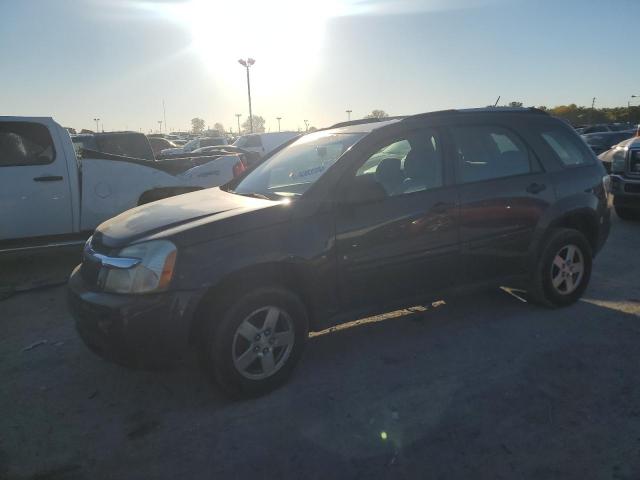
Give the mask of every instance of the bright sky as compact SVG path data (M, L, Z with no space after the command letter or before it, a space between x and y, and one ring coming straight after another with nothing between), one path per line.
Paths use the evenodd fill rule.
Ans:
M253 112L266 118L268 129L277 130L276 116L283 117L282 130L303 128L305 119L318 128L346 119L345 109L353 110L352 118L360 118L376 107L396 115L459 107L487 106L501 94L501 104L516 100L528 105L589 104L595 95L597 106L626 106L631 94L640 95L640 67L637 36L640 0L205 0L0 0L0 115L50 115L67 127L94 128L93 117L101 118L105 129L157 130L164 99L169 130L187 130L193 117L202 117L211 127L216 122L236 129L236 112L248 116L245 70L236 61L243 56L257 59L251 70Z

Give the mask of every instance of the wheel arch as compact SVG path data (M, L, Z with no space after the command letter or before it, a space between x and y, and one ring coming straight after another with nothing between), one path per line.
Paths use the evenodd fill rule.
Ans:
M311 330L317 322L312 305L312 299L303 274L298 266L292 263L284 262L269 262L240 269L225 276L216 283L208 288L200 300L195 310L189 331L189 340L192 344L196 342L203 327L212 312L229 305L234 297L238 292L245 293L251 289L267 286L274 286L286 289L298 297L301 301L306 311Z

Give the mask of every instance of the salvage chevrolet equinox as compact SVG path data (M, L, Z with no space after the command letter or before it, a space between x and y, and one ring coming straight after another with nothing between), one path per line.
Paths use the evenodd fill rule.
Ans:
M270 154L263 162L225 186L177 196L134 208L100 225L85 246L82 262L69 279L69 301L80 336L91 350L104 358L130 366L165 364L191 347L197 350L204 369L228 393L235 396L255 396L279 386L290 376L301 355L309 332L367 315L421 302L466 287L507 285L527 289L530 300L553 308L573 304L586 291L594 258L609 234L608 181L604 167L574 131L563 122L535 109L490 108L477 110L451 110L390 119L347 122L300 137Z

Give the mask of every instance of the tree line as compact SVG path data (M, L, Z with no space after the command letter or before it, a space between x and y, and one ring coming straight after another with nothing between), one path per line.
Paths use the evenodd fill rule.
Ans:
M594 108L570 104L552 107L542 106L535 107L552 115L563 119L575 126L602 123L625 123L640 124L640 105L627 107L612 107ZM261 116L253 114L253 130L256 134L265 132L266 120ZM191 120L193 133L202 133L205 129L205 121L199 118L195 118ZM385 110L375 109L363 118L374 118L381 119L390 117ZM248 133L250 129L249 117L241 125L242 133ZM515 101L503 106L510 107L522 107L524 103ZM215 122L214 129L222 133L226 132L223 125ZM307 131L315 131L316 127L309 127Z

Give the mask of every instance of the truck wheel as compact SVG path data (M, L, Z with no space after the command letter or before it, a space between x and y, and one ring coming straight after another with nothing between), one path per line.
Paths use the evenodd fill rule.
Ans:
M530 299L536 303L551 307L560 307L569 305L574 303L581 297L588 285L592 267L592 249L584 235L577 230L565 228L559 228L552 231L537 261L528 292Z
M618 217L623 220L635 220L639 218L639 217L634 210L628 208L622 207L614 206L615 211Z
M269 287L257 289L240 297L222 311L211 316L205 327L205 331L201 342L199 356L204 368L215 382L229 395L236 398L257 396L269 392L282 384L289 378L300 358L308 335L308 321L305 307L296 295L282 288Z

